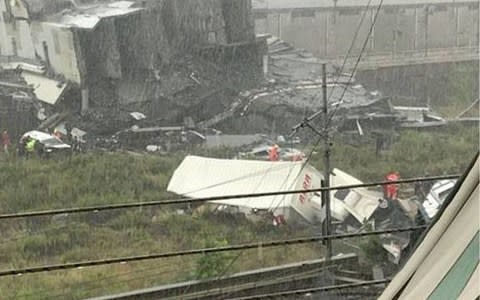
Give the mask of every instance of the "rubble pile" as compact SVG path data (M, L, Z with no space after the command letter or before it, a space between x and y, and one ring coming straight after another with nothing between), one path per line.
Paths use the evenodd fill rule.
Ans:
M216 122L205 123L205 121L228 110L232 104L239 100L239 92L242 88L247 89L252 83L244 79L246 74L240 74L234 70L225 70L199 57L187 55L177 58L167 65L161 65L150 74L138 76L144 80L134 79L120 89L119 97L130 97L130 103L126 103L121 99L115 99L114 93L100 86L99 93L93 97L95 106L81 114L70 116L67 122L88 132L91 137L102 144L111 144L108 148L117 148L121 146L129 148L144 149L149 145L162 145L162 149L171 149L176 148L170 144L177 144L179 139L198 140L200 133L190 133L191 129L198 128L205 133L207 129L216 124ZM131 112L139 112L146 116L139 121L131 116ZM142 90L141 95L135 90Z
M25 80L22 78L18 69L8 70L0 68L0 129L7 129L12 137L16 137L28 130L37 126L39 122L39 116L42 108L41 104L36 99L32 88L26 84Z
M252 132L255 128L265 131L271 131L283 133L287 132L296 124L305 117L318 111L322 108L322 66L324 62L316 58L310 53L301 49L296 49L287 43L277 38L273 37L267 40L268 46L268 65L265 83L256 89L245 92L248 96L242 103L240 109L242 118L227 121L224 126L230 130L237 128L241 129L243 133ZM346 89L351 74L340 74L339 66L327 62L327 83L329 104L334 108L339 105L343 108L348 108L365 105L382 97L377 91L370 92L352 80ZM242 128L241 123L246 124Z
M240 98L230 110L235 109L241 113L236 115L230 112L229 116L236 116L220 124L218 128L225 131L233 131L240 130L241 133L262 132L286 133L301 120L321 110L323 105L322 92L322 66L325 62L316 58L310 53L301 49L296 49L287 43L275 37L267 39L268 47L268 63L265 83L255 89L243 92ZM443 117L431 110L428 106L420 104L416 99L401 99L383 96L379 91L370 91L356 81L352 74L342 73L341 67L331 63L327 63L327 95L330 112L335 112L332 127L341 132L353 134L359 136L370 135L377 136L391 136L394 131L406 128L414 128L419 129L444 126L448 123ZM316 117L317 124L323 124L322 115ZM462 117L461 121L471 121Z
M90 147L111 150L126 149L137 150L154 149L161 152L182 149L193 145L204 144L208 147L212 140L218 140L218 135L224 132L241 141L248 135L264 133L272 137L290 132L291 128L301 120L322 108L321 90L322 86L322 62L306 51L298 49L276 38L268 38L268 63L264 81L255 81L255 69L245 73L245 67L217 64L199 55L178 54L170 62L159 62L143 72L133 72L119 83L99 81L92 85L91 108L79 114L74 112L69 104L72 100L64 99L55 105L42 104L36 97L32 86L27 85L18 74L22 70L3 72L0 79L10 83L2 91L7 94L26 95L36 113L44 115L41 122L53 118L51 122L41 124L41 130L52 131L57 127L76 128L86 133L86 141ZM339 131L361 136L368 133L382 134L403 127L437 125L445 121L425 107L404 106L405 101L384 97L377 91L368 91L361 85L349 82L351 74L341 74L338 66L327 63L327 80L328 98L331 111L335 111L335 126ZM145 116L139 119L131 116L134 111ZM274 144L263 141L255 146ZM237 145L246 146L241 142L225 146ZM75 97L74 93L63 97ZM321 122L321 116L316 121Z

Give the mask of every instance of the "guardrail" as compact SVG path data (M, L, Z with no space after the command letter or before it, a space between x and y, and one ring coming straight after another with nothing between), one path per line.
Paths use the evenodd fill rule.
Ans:
M292 280L297 276L313 273L316 278L323 268L324 269L334 266L337 267L343 267L344 269L354 271L358 269L358 256L355 254L343 254L345 255L332 257L331 260L319 259L260 269L238 273L233 275L215 279L200 281L198 280L167 285L119 294L93 298L88 300L131 300L164 299L193 298L197 299L220 298L227 293L237 293L243 291L256 291L265 282L265 286L270 287L274 285L282 278L288 278ZM282 284L287 285L283 280Z
M478 60L480 55L478 47L461 47L457 48L444 48L413 50L390 52L377 52L365 53L360 62L358 68L361 69L367 69L383 67L408 65L432 63L457 62L461 61ZM358 57L358 53L354 53L348 57L346 65L347 68L353 68ZM341 56L336 58L337 63L341 65L346 56Z

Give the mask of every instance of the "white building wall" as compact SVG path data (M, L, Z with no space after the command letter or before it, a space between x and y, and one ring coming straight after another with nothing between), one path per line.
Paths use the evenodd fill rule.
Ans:
M35 59L35 50L33 44L32 36L28 22L25 20L17 20L16 23L17 28L16 35L17 52L17 56L24 58Z
M431 49L463 47L478 47L479 41L479 0L466 0L451 2L430 0L428 6L426 1L394 0L385 0L384 5L378 16L373 32L366 49L366 54L393 54L403 51L421 51L426 48ZM304 48L322 58L334 58L346 54L362 17L367 1L361 0L356 1L346 0L338 1L336 8L332 6L333 1L315 0L284 1L280 0L256 0L255 11L256 33L269 33L279 37L298 48ZM367 15L359 32L358 37L351 54L355 55L359 53L367 35L378 6L371 4Z
M6 14L7 14L7 10L5 1L9 1L7 0L0 0L0 55L6 56L10 56L14 54L14 52L12 48L11 38L10 37L7 33L7 26L9 26L4 18L5 18Z
M81 78L74 41L74 34L70 29L57 26L54 24L42 22L28 21L28 12L22 1L18 0L0 0L0 56L15 56L21 58L34 60L39 59L45 62L49 61L50 67L55 73L63 75L66 79L79 84L81 83ZM6 1L10 1L10 11L13 16L8 20L8 9ZM44 42L48 50L48 61L44 45Z
M57 26L54 24L42 22L31 22L31 28L34 48L43 61L47 62L47 54L44 45L46 45L48 52L48 60L50 64L50 68L56 73L65 76L66 79L79 84L81 83L81 77L78 65L77 55L74 40L74 34L70 29Z
M27 10L21 1L17 0L0 0L0 55L9 56L16 56L31 59L35 59L35 54L33 50L33 46L31 34L28 22L26 19L28 18Z

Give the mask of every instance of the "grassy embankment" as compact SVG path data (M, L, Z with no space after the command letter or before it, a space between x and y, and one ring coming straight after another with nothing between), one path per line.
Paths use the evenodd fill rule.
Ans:
M203 247L217 243L228 244L303 236L313 233L307 228L273 227L268 224L252 224L240 217L205 214L183 215L176 213L180 207L123 210L66 216L45 217L22 220L0 221L0 269L5 269L84 260L162 252ZM164 191L170 176L182 158L182 154L167 157L137 156L122 154L86 154L67 160L13 160L0 162L0 213L139 201L170 199L174 196ZM238 254L234 253L214 259L218 266L203 270L205 262L198 257L191 257L107 266L1 278L0 283L0 299L74 299L139 288L182 280L217 275ZM461 172L478 149L478 130L457 127L435 133L403 132L391 150L379 157L375 156L375 145L352 146L335 143L333 159L334 165L366 181L382 179L385 173L392 170L398 171L405 177ZM322 251L320 245L306 245L295 247L282 247L244 252L229 269L229 273L241 270L312 258L321 257ZM321 169L321 152L313 156L312 164Z

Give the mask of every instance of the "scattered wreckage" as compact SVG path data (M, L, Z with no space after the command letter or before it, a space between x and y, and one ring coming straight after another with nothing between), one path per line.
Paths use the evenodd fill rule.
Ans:
M196 198L216 196L227 196L237 194L248 194L315 189L321 187L324 175L309 164L302 161L272 161L229 159L219 159L194 156L187 156L173 174L168 187L168 191L184 196ZM323 222L325 215L320 193L315 193L297 194L228 200L212 201L213 206L217 209L239 212L256 219L259 213L270 214L273 219L282 219L291 223L300 222L307 222L311 224L317 224ZM364 188L331 190L331 202L332 217L341 223L353 217L353 226L360 226L371 219L377 209L385 200L382 192ZM331 187L361 184L360 180L338 169L334 169L330 177Z
M39 131L30 131L22 135L19 144L19 151L21 155L25 154L26 149L30 140L34 140L35 149L33 149L37 155L41 156L48 157L53 154L70 154L73 148L68 144L64 143L59 137L43 132Z
M431 187L430 191L426 197L421 205L420 211L421 211L423 216L425 220L429 221L433 219L445 200L453 189L456 183L456 180L442 180L437 182Z
M309 164L302 161L269 161L230 159L218 159L195 156L187 156L175 171L169 183L167 190L182 196L194 198L229 196L239 194L250 194L315 189L321 187L324 175ZM209 201L206 205L214 211L220 211L243 214L252 221L268 220L275 225L287 224L302 224L312 226L319 226L325 220L325 211L320 193L302 193L259 197L250 197L227 200L221 200ZM368 222L375 229L386 229L412 225L412 220L407 216L402 207L396 200L385 200L382 191L360 188L331 191L331 215L335 219L337 232L350 232L362 230ZM392 260L398 264L401 252L409 243L409 233L383 236L384 247L392 256ZM339 186L361 184L360 180L338 169L334 169L330 175L331 187Z
M166 102L163 106L153 100L135 104L101 103L78 115L71 104L69 84L60 78L50 76L43 65L7 61L2 63L1 84L6 85L4 91L10 102L2 101L0 112L6 119L15 114L21 115L25 124L19 129L11 128L19 123L1 121L1 126L8 129L17 137L23 132L34 129L51 131L58 127L65 127L68 135L74 127L81 131L79 139L86 148L104 149L108 151L127 150L164 153L201 145L208 149L218 147L240 148L241 157L266 157L265 137L251 133L266 132L270 135L287 134L296 123L307 115L320 110L322 104L318 97L322 89L321 68L322 62L306 51L298 49L275 37L263 37L268 43L268 52L265 58L265 80L255 86L248 85L224 86L221 73L203 60L193 56L186 58L187 69L179 65L175 76L169 79L168 87L181 89L169 93L159 87ZM367 90L353 79L349 84L350 74L341 74L338 66L329 63L327 81L329 104L335 112L335 122L331 122L337 131L358 136L376 134L380 145L393 136L392 131L404 128L423 129L446 125L446 121L426 107L413 105L414 101L402 101L382 96L380 92ZM302 153L287 145L282 149L281 158L299 159ZM110 96L91 93L90 97L110 98ZM257 149L244 149L247 144L261 147ZM298 134L302 139L310 132L303 132ZM218 135L218 131L228 133ZM463 115L459 120L465 121Z

